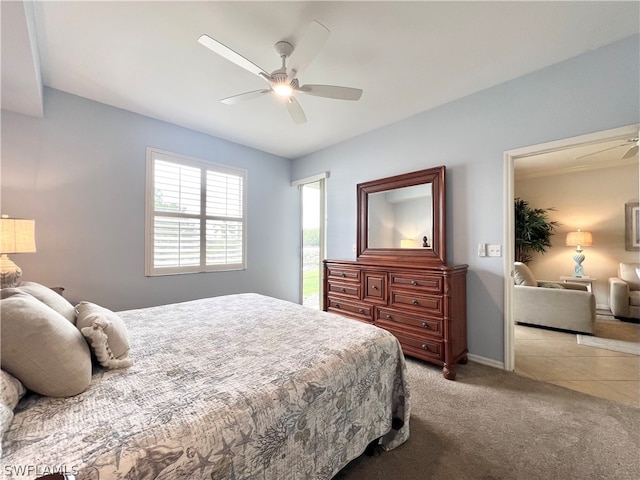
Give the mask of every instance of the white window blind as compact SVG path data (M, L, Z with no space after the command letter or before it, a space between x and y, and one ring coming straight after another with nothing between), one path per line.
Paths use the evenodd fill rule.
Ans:
M224 270L246 269L246 217L245 213L246 197L246 170L206 162L154 149L147 148L147 181L146 276Z

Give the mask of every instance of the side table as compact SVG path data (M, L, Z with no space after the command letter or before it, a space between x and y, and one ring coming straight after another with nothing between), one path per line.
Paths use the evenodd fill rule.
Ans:
M592 292L592 283L596 281L597 279L593 277L587 276L580 277L568 276L560 276L560 280L565 283L575 283L584 284L587 288L587 292Z

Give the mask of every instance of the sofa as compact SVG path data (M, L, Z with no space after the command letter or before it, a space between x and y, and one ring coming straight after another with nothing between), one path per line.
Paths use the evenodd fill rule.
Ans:
M638 274L640 263L620 263L618 269L618 276L609 278L609 306L613 314L616 318L624 320L633 319L640 319L640 278Z
M514 322L521 324L548 327L567 331L593 334L594 330L596 314L596 307L595 296L583 285L575 283L565 283L550 281L537 280L529 268L524 263L514 262L514 290L513 294L514 312Z

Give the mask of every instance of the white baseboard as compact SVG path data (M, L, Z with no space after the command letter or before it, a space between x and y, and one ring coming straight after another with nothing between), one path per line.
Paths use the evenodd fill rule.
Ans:
M505 369L504 362L488 358L473 354L468 354L468 359L477 363L478 363L503 370Z

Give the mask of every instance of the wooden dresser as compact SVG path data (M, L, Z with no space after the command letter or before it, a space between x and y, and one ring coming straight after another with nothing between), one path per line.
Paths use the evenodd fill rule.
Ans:
M324 260L324 310L376 325L389 331L397 337L405 354L443 366L443 377L452 380L456 377L456 363L467 363L466 292L466 276L467 266L423 265L415 266L404 263L353 261L349 260Z
M457 363L467 363L466 273L468 265L450 266L446 265L446 198L445 165L369 181L357 185L357 219L356 260L324 260L323 307L325 311L333 312L386 329L397 337L405 354L443 366L443 377L455 380Z

